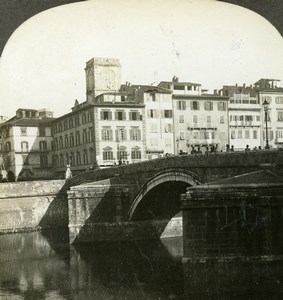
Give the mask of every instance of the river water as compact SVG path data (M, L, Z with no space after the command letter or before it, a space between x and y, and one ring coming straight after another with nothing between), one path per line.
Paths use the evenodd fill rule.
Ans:
M61 300L65 299L80 300L96 299L101 300L160 299L182 299L183 289L183 276L181 259L182 255L182 238L177 238L164 240L137 242L119 242L100 243L76 247L68 245L67 232L58 232L43 233L39 232L0 235L0 299L55 300Z

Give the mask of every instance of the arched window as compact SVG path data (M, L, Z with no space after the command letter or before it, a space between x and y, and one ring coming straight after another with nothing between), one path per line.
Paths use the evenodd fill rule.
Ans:
M70 162L70 158L68 153L65 154L66 165L68 165Z
M63 154L60 154L60 167L63 167L64 165L64 158Z
M74 166L76 165L75 156L73 152L71 152L70 159L70 163L73 167Z
M92 147L89 148L90 159L90 163L94 164L95 160L94 155L94 151Z
M76 159L77 165L81 165L81 156L79 150L76 154Z
M88 164L88 154L86 148L83 153L83 164Z
M68 135L65 135L65 148L69 147L69 140Z

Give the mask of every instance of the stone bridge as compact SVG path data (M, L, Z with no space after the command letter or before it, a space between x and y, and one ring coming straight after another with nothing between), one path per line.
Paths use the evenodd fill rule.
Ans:
M176 215L181 209L180 195L186 193L186 188L264 169L272 170L276 173L282 173L283 157L283 151L262 151L257 152L247 152L219 153L215 155L202 156L185 155L153 160L135 164L118 166L113 168L86 171L72 178L64 187L68 194L69 223L70 243L87 242L97 240L139 238L159 237L170 219Z

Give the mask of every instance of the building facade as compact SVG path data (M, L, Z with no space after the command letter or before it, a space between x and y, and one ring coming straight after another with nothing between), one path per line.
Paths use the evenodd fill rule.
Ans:
M283 88L278 87L279 80L269 79L261 79L255 83L255 88L257 89L258 97L261 108L261 116L262 122L261 126L262 140L261 147L266 147L267 140L266 137L266 122L264 106L263 105L264 101L267 101L268 104L267 109L267 123L268 145L272 148L283 148Z
M52 140L51 123L53 119L53 113L46 110L18 109L15 116L0 125L1 137L0 151L1 153L1 169L2 177L8 176L9 181L18 180L24 180L52 178L53 174L52 153Z
M225 150L228 139L228 97L225 97L217 95L210 95L209 94L196 96L190 95L173 95L173 108L174 122L175 144L175 153L191 153L193 147L196 151L199 148L203 153L212 146L218 149L218 151Z
M256 147L262 146L262 128L261 107L257 92L252 86L247 86L245 85L241 86L235 85L233 86L223 86L222 90L219 91L221 95L229 97L228 114L229 112L229 145L234 147L235 150L244 150L247 145L252 149Z

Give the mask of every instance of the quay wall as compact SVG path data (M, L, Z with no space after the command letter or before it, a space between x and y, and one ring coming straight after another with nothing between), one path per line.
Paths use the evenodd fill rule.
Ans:
M41 228L68 227L68 205L66 193L60 191L66 182L63 180L50 180L48 181L34 181L24 182L2 183L0 185L0 233L18 232L23 231L36 230Z

